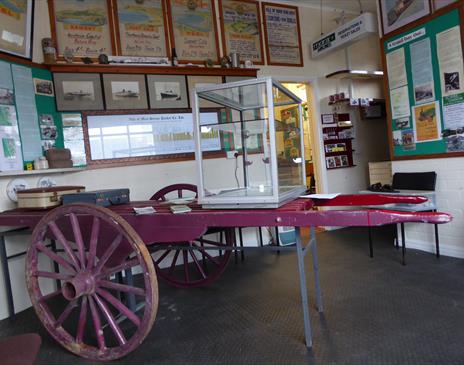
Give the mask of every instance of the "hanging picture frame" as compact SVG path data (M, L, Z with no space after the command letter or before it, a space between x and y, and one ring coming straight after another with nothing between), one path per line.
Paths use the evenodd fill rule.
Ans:
M384 35L389 33L410 23L427 15L431 12L429 0L413 0L397 2L385 0L379 0L379 7L381 12L382 28Z
M142 4L139 0L114 0L113 7L118 54L124 56L157 57L170 57L167 24L165 13L165 4L163 0L144 0Z
M178 59L180 63L186 63L203 64L208 60L212 60L214 64L219 64L219 57L218 36L216 22L216 14L213 0L167 0L168 19L169 25L171 46L175 48Z
M267 65L288 66L303 66L303 59L301 41L298 7L273 3L267 3L263 2L262 7L264 30L264 34L266 49Z
M147 75L147 80L150 104L150 108L155 109L185 108L189 108L188 92L187 90L186 75Z
M82 57L87 57L95 59L101 54L109 55L113 55L115 50L113 26L113 19L110 0L48 0L51 28L51 33L57 47L57 51L58 59Z
M225 55L232 53L238 53L242 62L248 60L257 65L263 65L264 61L263 46L261 30L261 19L259 7L259 3L251 0L219 0L220 22L221 27L222 43Z
M32 0L24 0L16 3L8 2L0 2L0 51L12 55L31 60L32 58L32 41L34 4Z
M106 110L123 109L147 109L148 107L145 78L145 75L127 74L103 74L103 87L105 95Z
M100 74L90 73L54 73L53 75L57 109L59 111L70 111L93 110L104 110L102 92Z

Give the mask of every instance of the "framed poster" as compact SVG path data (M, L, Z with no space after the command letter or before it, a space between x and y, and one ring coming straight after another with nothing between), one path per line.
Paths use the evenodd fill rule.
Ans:
M103 110L103 100L102 96L100 75L91 73L53 73L54 82L57 108L58 111L100 110Z
M166 57L169 55L169 48L163 0L146 0L142 2L139 0L116 0L113 7L115 22L115 26L118 49L118 54L125 56L135 56Z
M433 2L433 9L434 11L444 7L450 4L454 3L459 0L432 0Z
M191 75L187 76L188 88L190 97L192 97L195 87L200 86L204 86L210 84L222 84L222 76L197 76ZM199 104L200 108L216 108L221 106L209 100L199 99Z
M103 74L103 85L105 96L106 109L110 110L115 109L147 109L148 107L145 80L145 75L123 74Z
M430 14L430 4L429 0L414 0L402 1L380 0L380 5L381 17L383 28L382 27L384 35L427 15Z
M153 109L180 108L188 108L189 104L186 80L185 75L147 75L147 80L149 93L150 107Z
M215 63L219 63L219 53L215 9L213 0L168 0L168 14L171 44L176 50L179 62L203 64L207 59L211 59Z
M264 31L266 46L267 65L296 66L303 67L303 58L301 46L301 42L298 7L271 3L262 3L262 9L264 20Z
M13 55L28 59L32 59L32 40L33 18L33 11L34 9L32 0L22 0L14 2L8 1L0 1L0 51Z
M224 54L239 53L241 61L250 60L255 64L261 65L264 64L263 48L261 32L261 20L258 2L247 0L219 0L221 26L222 42L224 49Z
M111 7L110 0L51 0L48 2L50 16L51 28L51 32L57 46L57 53L59 58L65 55L77 57L83 57L98 58L99 54L114 55L114 43L112 14L109 10Z

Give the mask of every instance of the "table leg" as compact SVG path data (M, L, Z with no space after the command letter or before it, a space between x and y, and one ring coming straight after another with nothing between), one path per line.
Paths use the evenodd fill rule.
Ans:
M304 321L304 326L306 345L308 347L312 347L312 335L311 330L309 309L307 288L304 261L305 252L302 246L301 239L300 227L295 227L296 241L297 254L299 271L300 287L300 291L302 300L303 313Z
M372 235L371 228L372 227L368 226L368 232L369 248L369 255L372 259L373 257L373 248Z
M128 293L127 296L128 306L131 310L131 311L135 312L136 308L136 304L135 295L132 293ZM132 271L132 269L129 269L125 270L125 279L126 285L133 286L134 286Z
M434 227L435 233L435 237L436 253L436 257L438 258L440 257L439 242L438 225L439 224L435 224ZM433 210L433 212L437 212L437 210Z
M4 236L0 236L0 258L6 293L7 298L8 312L9 318L15 315L13 298L11 284L11 279L10 277L8 261L6 253L5 241Z
M404 223L402 223L400 224L401 230L402 248L402 265L405 265L405 234Z
M239 227L239 233L240 247L243 248L243 240L242 227ZM244 250L243 249L239 250L241 251L240 253L241 257L241 261L243 262L245 258L244 254Z
M322 294L321 291L319 271L318 258L317 250L316 231L314 227L311 227L310 240L309 244L311 249L313 265L313 269L315 281L316 299L316 303L318 312L323 312Z

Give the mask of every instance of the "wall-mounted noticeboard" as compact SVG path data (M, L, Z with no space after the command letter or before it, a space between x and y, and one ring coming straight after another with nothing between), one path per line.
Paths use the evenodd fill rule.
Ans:
M460 15L462 10L458 3L440 11L413 24L407 30L382 39L384 55L384 67L387 77L385 78L388 119L390 123L391 141L391 156L392 160L423 158L448 157L464 155L464 74Z

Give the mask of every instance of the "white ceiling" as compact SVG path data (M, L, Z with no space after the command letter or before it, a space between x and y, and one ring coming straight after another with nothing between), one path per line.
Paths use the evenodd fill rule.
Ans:
M376 13L376 0L322 0L322 4L323 8L328 9L343 10L350 13L360 14L360 3L364 12L371 12ZM319 9L321 5L321 0L281 0L276 2L284 3L293 4L300 6L305 6L313 8Z

